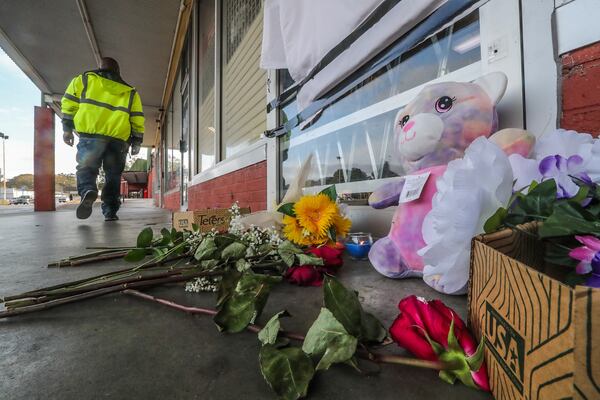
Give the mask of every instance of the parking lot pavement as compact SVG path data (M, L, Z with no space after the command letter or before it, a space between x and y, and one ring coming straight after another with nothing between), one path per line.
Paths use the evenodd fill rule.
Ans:
M0 215L20 213L33 212L33 204L29 204L31 205L0 205Z

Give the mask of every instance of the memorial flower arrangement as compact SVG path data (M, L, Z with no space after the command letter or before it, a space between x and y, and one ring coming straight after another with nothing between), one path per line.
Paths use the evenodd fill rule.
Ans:
M249 331L255 333L262 345L258 355L260 372L279 399L293 400L306 396L311 382L316 375L336 364L345 364L363 372L367 363L386 364L401 364L440 371L440 377L448 382L458 379L473 387L487 390L480 353L461 322L452 310L438 311L440 318L418 328L403 326L411 332L400 333L400 322L407 318L415 322L425 315L419 310L401 308L401 315L390 331L393 339L418 358L377 351L381 346L390 342L387 331L377 317L363 309L357 291L346 287L329 273L342 265L341 250L333 245L338 234L347 231L349 222L342 221L339 231L334 222L320 224L323 218L347 220L331 196L328 200L305 198L298 208L297 218L307 224L314 222L315 229L334 228L326 240L314 239L320 246L301 247L282 237L276 228L240 225L239 206L231 207L232 218L228 231L201 233L195 226L192 232L163 229L156 237L151 228L142 229L134 246L117 248L120 252L127 250L125 259L139 264L134 267L98 276L1 298L6 310L0 312L0 318L13 317L111 293L119 292L188 313L210 315L220 331L230 333ZM273 287L285 279L298 283L323 286L323 306L306 333L295 333L282 329L282 319L289 316L285 310L276 313L263 325L258 324ZM216 292L216 305L215 309L186 306L139 291L150 287L177 282L186 283L186 290ZM427 339L435 356L422 356L423 337ZM328 208L336 210L333 215L320 214L310 222L312 210L322 211ZM318 268L319 276L310 276L314 272L303 267ZM439 332L445 333L447 340L440 339ZM414 343L405 342L408 337L415 338Z
M597 253L600 249L600 193L598 185L600 181L600 141L587 134L581 134L573 131L558 130L541 138L536 145L533 156L529 159L514 155L509 157L515 176L514 192L506 207L501 207L485 223L485 232L491 232L506 227L517 229L519 224L536 221L539 225L537 237L546 244L545 259L551 264L565 267L565 282L572 284L581 284L593 287L600 287L600 257Z
M317 194L301 196L297 201L280 205L277 210L283 214L283 234L286 239L295 244L304 248L307 253L321 258L325 261L322 266L308 265L295 266L290 268L285 275L286 279L293 283L304 286L318 286L322 284L324 274L334 275L337 270L343 263L342 258L343 246L338 243L338 239L347 235L351 226L351 220L344 215L342 205L337 203L337 193L334 185Z
M600 180L600 141L589 135L559 129L539 138L529 159L517 154L506 156L492 140L478 138L467 149L463 158L450 162L447 171L436 182L438 191L433 200L432 209L423 222L423 233L426 246L419 251L425 261L424 280L435 289L450 294L464 293L467 284L471 237L483 233L490 233L503 228L519 229L518 225L534 221L539 223L537 237L546 244L545 260L552 264L566 267L564 281L571 284L584 284L595 287L600 286L600 263L596 259L592 238L600 237L600 192L597 187ZM588 250L576 250L583 243Z
M335 246L338 237L343 237L350 231L351 221L343 213L340 206L337 202L337 193L334 185L314 195L304 195L297 202L282 204L277 210L284 214L283 221L284 225L283 233L286 238L297 245L314 247L324 245Z

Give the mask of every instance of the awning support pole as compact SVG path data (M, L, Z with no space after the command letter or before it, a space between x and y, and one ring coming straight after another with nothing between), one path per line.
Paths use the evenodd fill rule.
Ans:
M55 211L55 122L54 113L51 108L35 106L34 109L34 211Z

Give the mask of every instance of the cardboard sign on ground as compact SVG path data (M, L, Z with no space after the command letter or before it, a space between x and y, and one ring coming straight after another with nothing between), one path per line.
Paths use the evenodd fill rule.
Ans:
M174 212L172 218L173 226L177 231L192 230L193 224L197 225L201 233L209 232L213 229L220 231L224 231L228 228L231 217L230 213L228 209L206 209L183 212ZM240 213L243 215L250 213L250 208L240 208Z
M547 266L543 260L543 245L532 234L538 226L534 224L525 224L518 230L506 230L476 237L472 245L469 298L469 320L471 328L479 340L485 335L485 355L492 391L495 398L502 400L528 399L534 400L572 398L577 399L600 399L600 290L581 286L571 287L552 277L557 267Z

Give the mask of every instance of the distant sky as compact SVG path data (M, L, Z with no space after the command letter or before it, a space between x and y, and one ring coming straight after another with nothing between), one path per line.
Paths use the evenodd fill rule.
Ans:
M13 62L4 51L0 48L0 131L10 136L6 143L6 166L8 178L25 173L33 173L33 144L34 106L40 106L40 91L29 79ZM57 122L56 129L55 156L56 173L75 173L75 159L76 151L63 143L60 119L56 118ZM0 162L1 160L1 147L0 149Z

